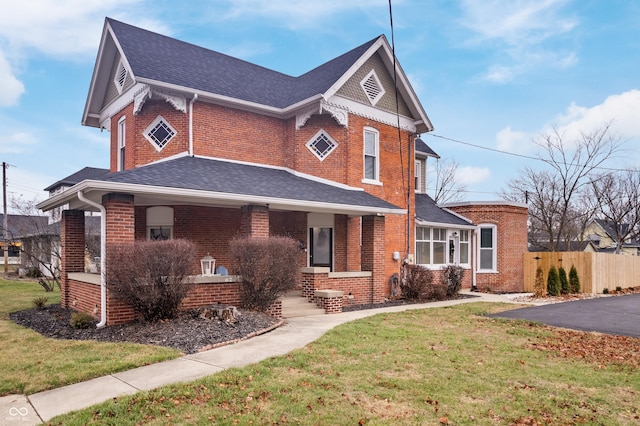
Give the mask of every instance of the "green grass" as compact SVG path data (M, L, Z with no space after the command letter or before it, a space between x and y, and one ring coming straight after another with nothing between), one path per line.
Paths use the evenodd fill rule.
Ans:
M18 326L9 319L9 313L34 307L32 300L42 296L48 297L48 303L60 303L60 291L46 293L42 287L33 281L14 281L0 280L0 357L1 362L0 375L0 396L10 394L29 394L87 380L144 365L178 357L180 352L173 349L154 346L119 343L101 343L93 341L78 341L50 339L22 326Z
M640 412L637 402L640 391L640 373L630 366L611 364L606 367L579 359L564 358L556 353L530 349L531 344L549 338L554 332L549 328L526 322L485 318L484 313L513 308L499 304L473 303L453 307L382 314L339 326L305 348L240 369L231 369L192 383L169 386L116 399L82 411L52 419L53 424L77 425L92 424L220 424L261 425L284 424L307 425L436 425L440 424L471 425L547 424L638 424Z

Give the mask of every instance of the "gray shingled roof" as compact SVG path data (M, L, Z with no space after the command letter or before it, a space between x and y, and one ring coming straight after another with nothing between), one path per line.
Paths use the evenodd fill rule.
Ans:
M93 180L129 184L187 189L279 199L327 203L342 205L354 205L385 209L403 209L363 191L346 189L298 176L287 170L195 157L184 157L156 163L137 168L109 174Z
M441 157L427 145L422 139L416 137L415 142L415 151L418 152L437 158Z
M128 61L135 77L157 81L279 108L283 108L327 91L380 37L374 39L298 77L293 77L217 52L107 18L108 23L112 29Z
M415 207L416 219L425 222L441 223L444 225L449 225L460 226L458 225L469 226L473 224L469 221L467 221L448 211L437 206L434 200L428 194L415 194L416 205Z
M109 169L98 168L90 167L84 167L84 168L58 181L44 189L46 191L50 191L58 187L63 186L72 186L84 180L97 178L106 174L109 173Z

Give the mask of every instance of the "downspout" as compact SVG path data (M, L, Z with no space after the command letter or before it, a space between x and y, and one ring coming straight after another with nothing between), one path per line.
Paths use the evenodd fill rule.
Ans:
M101 250L100 273L100 284L101 312L100 321L96 326L97 328L101 328L105 326L107 321L106 308L106 278L105 274L106 260L106 210L104 206L88 199L84 196L83 191L79 191L77 195L79 200L88 204L93 207L98 208L101 213L101 229L100 244Z
M472 231L472 237L471 242L472 246L471 249L473 254L472 259L472 286L471 291L477 291L477 283L476 278L478 259L479 255L479 251L477 247L477 228Z
M193 105L197 99L199 94L195 93L192 99L189 104L189 155L192 156L194 155L193 146Z

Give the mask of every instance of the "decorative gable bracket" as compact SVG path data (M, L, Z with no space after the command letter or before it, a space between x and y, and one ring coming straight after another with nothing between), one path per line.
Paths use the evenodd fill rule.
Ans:
M163 99L170 104L177 110L184 113L187 113L187 104L186 97L181 95L171 94L160 90L154 89L147 85L145 87L134 95L134 115L138 115L146 101L154 96Z
M296 115L296 131L303 127L312 115L317 114L322 114L323 112L327 112L335 119L337 123L344 127L348 127L348 111L342 107L322 101L320 104L319 108L315 106L304 111Z

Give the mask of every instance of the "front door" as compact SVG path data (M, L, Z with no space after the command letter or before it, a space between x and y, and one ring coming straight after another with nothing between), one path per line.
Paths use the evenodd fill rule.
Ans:
M309 258L311 267L328 267L332 269L332 264L333 252L332 254L333 241L332 228L324 227L314 227L310 229L310 251Z

